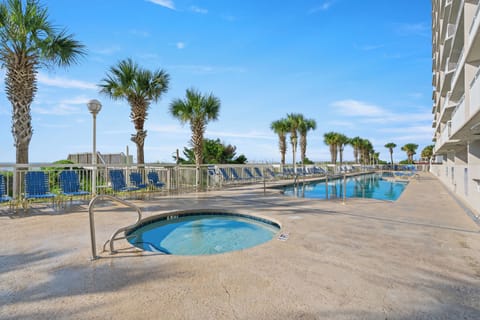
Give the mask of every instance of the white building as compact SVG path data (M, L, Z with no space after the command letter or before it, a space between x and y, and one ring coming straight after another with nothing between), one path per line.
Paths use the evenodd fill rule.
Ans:
M434 151L437 164L432 166L431 171L459 198L472 209L475 215L480 215L480 7L479 0L432 0L432 37L433 105L432 109L435 147Z

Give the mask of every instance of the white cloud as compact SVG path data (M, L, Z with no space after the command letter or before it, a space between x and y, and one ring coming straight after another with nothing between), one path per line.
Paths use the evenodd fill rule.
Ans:
M201 14L207 14L208 12L208 10L206 9L195 6L191 6L190 9L193 12Z
M385 110L377 106L363 102L351 99L347 100L342 100L331 103L333 104L331 105L338 108L340 112L348 116L378 116L383 115L387 112Z
M39 114L52 115L65 115L78 114L83 112L78 107L70 106L66 104L61 104L50 108L36 107L32 107L32 112Z
M431 37L431 29L430 24L425 22L420 22L422 23L406 23L397 25L396 30L398 34L405 36L413 35L425 37Z
M370 44L364 45L356 45L355 43L354 48L364 51L373 51L384 47L386 46L382 44L374 45L368 45Z
M44 85L62 88L69 88L82 89L97 90L98 88L96 84L86 82L78 80L69 79L58 77L51 78L39 72L37 79L39 83Z
M207 129L206 135L218 137L221 139L224 137L238 138L259 139L263 139L274 140L278 138L272 133L268 133L255 131L243 132L236 132L214 131L208 131Z
M311 9L310 9L308 13L311 14L317 13L317 12L321 11L325 11L329 9L332 6L333 2L334 1L326 1L322 3L322 4Z
M145 0L147 1L161 6L165 7L169 9L175 10L175 7L173 1L169 0Z
M113 47L108 47L96 50L93 51L97 53L99 54L106 55L111 55L115 53L120 51L122 49L118 46L111 46Z
M176 45L177 48L180 49L184 49L185 47L185 43L183 42L177 42Z

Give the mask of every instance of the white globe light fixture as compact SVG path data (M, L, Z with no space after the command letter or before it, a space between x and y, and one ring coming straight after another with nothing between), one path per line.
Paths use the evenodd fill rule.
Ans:
M92 114L93 118L93 139L92 162L93 169L92 174L92 196L96 196L96 187L97 165L96 142L96 116L100 111L102 107L101 102L95 99L91 99L87 104L89 112Z

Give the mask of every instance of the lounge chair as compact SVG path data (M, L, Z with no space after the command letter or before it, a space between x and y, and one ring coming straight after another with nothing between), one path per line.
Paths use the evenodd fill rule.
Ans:
M122 170L114 169L109 171L110 180L112 189L115 192L125 192L136 191L141 189L135 186L127 186L124 175Z
M249 178L247 179L251 179L255 180L256 178L251 171L250 168L244 168L244 171L246 175Z
M226 170L226 168L219 168L220 173L222 177L225 182L231 181L231 179L229 175Z
M66 170L59 173L59 180L62 194L70 197L70 201L75 196L85 196L89 194L89 192L80 189L80 184L78 175L76 171L70 170Z
M274 171L273 172L270 168L266 168L266 172L273 178L275 179L277 176Z
M11 197L7 195L7 191L6 186L5 179L3 175L0 175L0 203L3 202L8 202L12 200L12 198Z
M140 189L144 189L147 188L147 184L144 183L142 177L141 173L137 172L131 172L130 175L130 181L133 185L134 186Z
M233 180L240 181L244 180L238 173L235 168L230 168L233 179Z
M158 172L154 171L150 171L147 175L148 181L149 181L149 185L153 186L155 188L161 188L165 186L165 183L160 180L159 177Z
M48 175L42 171L28 171L25 175L25 192L24 199L26 200L25 205L28 210L29 202L38 199L52 199L52 204L55 208L55 199L56 195L50 192Z

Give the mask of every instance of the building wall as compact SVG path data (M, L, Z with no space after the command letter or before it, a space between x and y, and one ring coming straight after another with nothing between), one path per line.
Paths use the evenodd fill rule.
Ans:
M433 90L432 97L433 103L432 110L433 118L432 125L434 129L433 140L435 144L434 150L436 162L431 168L431 172L451 191L468 205L476 215L480 215L480 5L478 0L432 0L432 80Z

